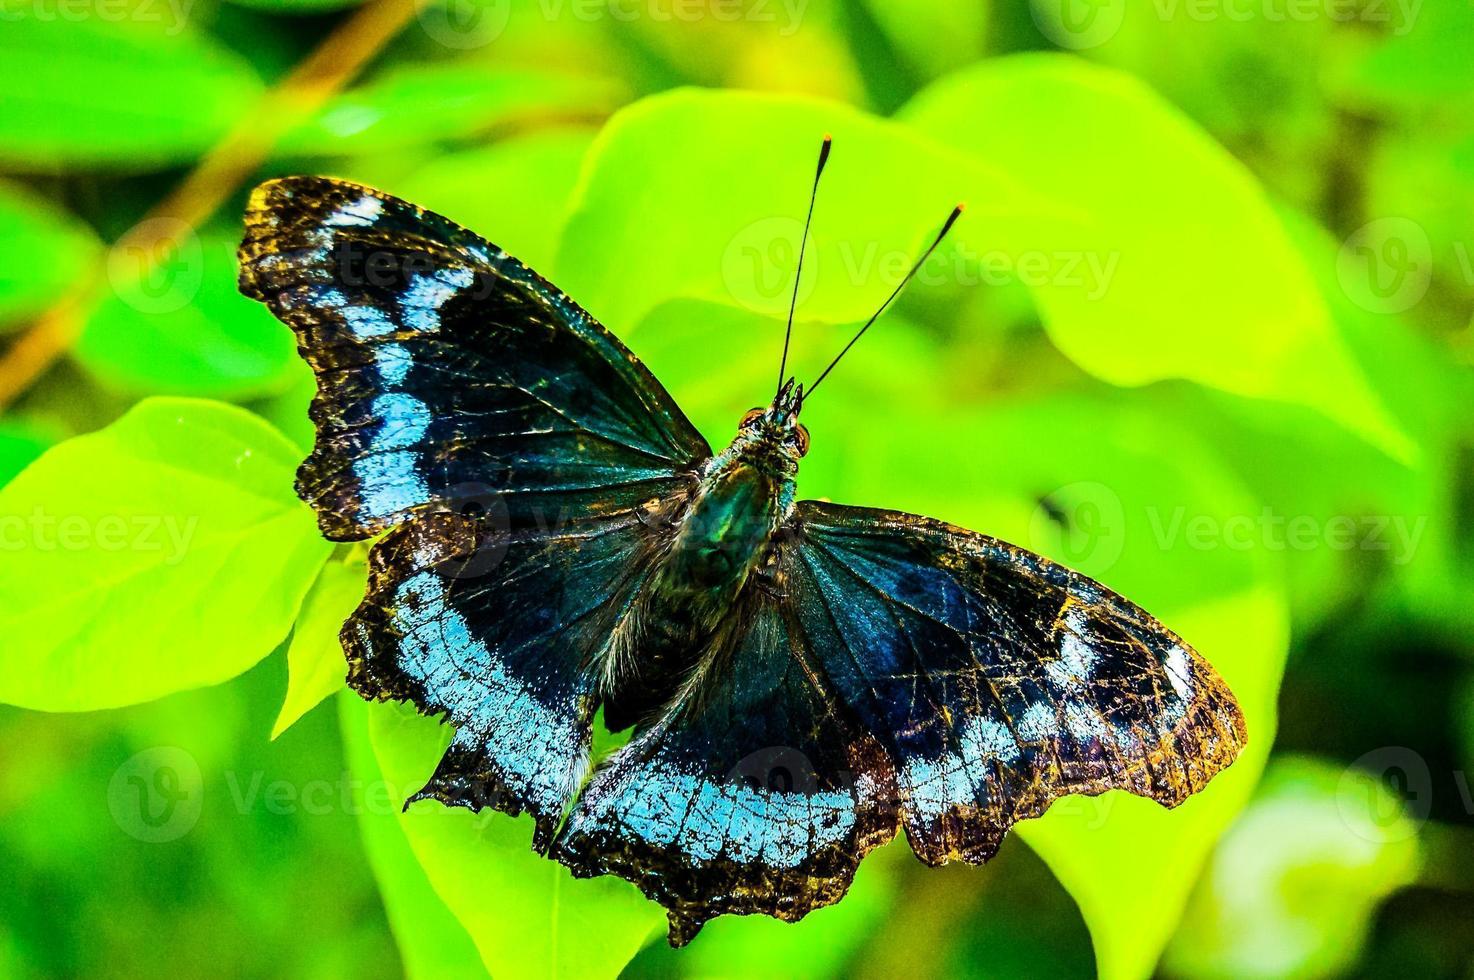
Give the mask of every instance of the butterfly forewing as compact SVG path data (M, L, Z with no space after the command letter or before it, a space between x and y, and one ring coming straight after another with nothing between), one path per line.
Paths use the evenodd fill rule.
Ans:
M296 177L265 183L252 194L241 253L241 287L294 329L301 352L316 373L319 388L310 413L318 428L314 450L299 472L298 492L316 508L325 535L342 541L367 537L430 505L491 511L511 527L554 524L616 513L673 490L710 449L661 386L621 343L569 298L509 255L446 219L364 186L323 178Z

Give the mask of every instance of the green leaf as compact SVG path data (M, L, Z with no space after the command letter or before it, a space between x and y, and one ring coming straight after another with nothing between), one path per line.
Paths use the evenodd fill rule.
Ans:
M1346 975L1356 964L1381 900L1418 879L1420 860L1417 822L1407 813L1403 800L1376 774L1319 759L1293 756L1274 760L1251 806L1222 840L1165 960L1173 974L1182 976L1315 977ZM1426 765L1411 749L1378 749L1389 766Z
M865 0L864 6L892 43L904 56L909 64L928 78L974 61L982 56L988 33L992 5L988 2L966 3L898 3L881 0Z
M1284 547L1296 629L1312 630L1322 619L1363 599L1369 582L1379 577L1398 580L1412 595L1420 610L1445 619L1455 631L1469 625L1468 578L1461 555L1454 509L1460 470L1459 445L1466 435L1463 407L1474 395L1470 380L1446 355L1398 316L1360 306L1344 288L1337 241L1304 215L1281 212L1286 231L1312 273L1343 339L1400 427L1417 442L1416 460L1411 465L1394 461L1312 411L1213 392L1161 391L1161 411L1190 419L1256 493L1283 528L1295 521L1312 544Z
M821 134L832 131L836 150L826 173L805 262L798 318L811 323L852 323L866 318L893 288L901 272L951 208L969 189L992 188L976 196L968 220L993 232L1006 227L1016 234L1049 212L1048 204L1008 177L946 150L898 125L834 103L784 96L686 89L645 99L619 112L602 131L590 152L559 251L554 277L563 289L624 336L658 306L677 299L704 300L766 316L780 345L807 191ZM904 174L876 196L876 174ZM952 260L943 255L928 270L945 279Z
M471 936L488 971L495 977L615 977L664 920L659 907L646 901L629 883L607 877L575 881L563 866L530 850L531 821L485 811L478 814L427 800L400 815L401 827L435 891ZM423 786L449 741L451 729L398 704L370 704L367 709L369 734L380 768L398 803Z
M292 483L299 452L269 426L246 411L212 402L150 398L102 431L71 439L51 449L0 491L0 512L7 554L0 570L0 701L41 710L84 711L135 703L230 679L256 663L284 639L330 548L318 533L311 512L293 496Z
M328 561L304 601L287 651L288 687L280 713L271 734L273 740L327 697L344 687L346 666L339 633L344 623L364 597L366 582L366 567L362 560Z
M0 31L0 88L6 92L6 111L0 115L0 166L29 170L105 164L150 168L191 161L220 139L232 123L251 108L263 89L247 62L187 23L187 4L127 0L116 17L62 17L45 15L46 7L17 0L0 0L4 29Z
M503 140L486 147L444 155L395 184L395 191L404 198L448 216L509 252L534 269L542 270L551 267L569 201L594 134L586 129L551 130Z
M44 311L86 275L100 247L96 239L79 220L15 185L0 184L0 329Z
M929 282L976 285L993 278L1001 264L1032 289L1054 343L1079 365L1114 384L1135 385L1177 376L1243 394L1310 404L1382 446L1407 453L1407 440L1387 417L1336 337L1319 296L1260 190L1239 164L1156 98L1120 75L1060 59L1018 56L940 81L902 113L908 127L829 103L747 93L680 91L644 100L616 114L593 147L555 270L558 283L618 331L628 333L661 304L684 297L740 307L771 317L774 336L786 315L803 213L804 174L812 173L817 133L833 132L835 149L816 210L799 302L799 319L837 324L863 320L887 296L955 201L966 198L970 207L911 291L924 294ZM895 175L877 196L876 174Z
M73 352L77 360L102 384L125 393L185 395L238 400L283 391L292 381L298 359L292 334L262 305L238 293L235 241L220 234L197 235L180 229L177 248L160 260L123 247L113 249L109 262L111 288L91 314Z
M281 155L339 155L389 152L428 142L471 139L497 126L549 116L605 114L617 104L617 91L606 80L546 71L488 69L470 65L401 66L360 87L337 96L309 120L285 135L275 148Z
M1377 399L1336 333L1321 297L1263 193L1246 169L1154 93L1126 75L1061 56L1032 55L1001 59L955 74L922 92L899 115L918 130L1003 170L1034 192L1077 214L1075 220L1041 222L1033 248L1070 250L1114 265L1115 272L1100 296L1046 278L1034 290L1051 337L1061 350L1087 370L1117 385L1140 385L1166 378L1184 378L1237 394L1309 405L1401 459L1415 450Z
M337 701L346 762L354 777L354 801L363 840L408 977L412 980L452 976L465 978L487 976L478 953L468 934L437 895L416 858L398 818L399 806L383 776L368 735L368 706L354 693L345 689Z

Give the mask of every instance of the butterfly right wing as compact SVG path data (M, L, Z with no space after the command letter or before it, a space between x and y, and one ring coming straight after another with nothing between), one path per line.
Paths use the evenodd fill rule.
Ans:
M336 541L366 538L429 506L494 508L510 527L545 526L628 512L635 504L672 493L711 449L651 374L613 335L558 289L505 253L447 219L367 187L329 178L295 177L263 183L251 196L240 254L240 289L265 304L296 333L299 349L316 374L319 389L310 413L318 429L314 449L298 473L298 493L316 509L324 535Z

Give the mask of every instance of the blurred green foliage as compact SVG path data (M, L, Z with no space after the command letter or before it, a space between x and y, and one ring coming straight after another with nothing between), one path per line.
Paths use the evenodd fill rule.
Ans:
M457 0L402 9L404 26L349 85L302 113L272 93L314 49L384 10L331 0L0 0L0 391L13 391L0 424L0 739L0 866L16 870L0 899L0 975L69 974L735 976L1189 976L1467 975L1474 966L1474 679L1470 675L1474 510L1470 317L1474 309L1474 14L1466 3L1047 0L1011 4L821 0ZM312 171L365 180L460 220L547 274L629 342L717 446L772 382L815 147L825 131L836 137L801 285L794 363L809 378L885 295L955 200L969 202L954 236L804 413L815 440L800 481L805 495L923 512L993 533L1076 566L1151 608L1216 663L1244 704L1252 738L1243 759L1176 812L1124 795L1065 800L1018 832L988 869L922 869L899 842L869 858L847 900L800 923L721 919L679 953L663 945L660 911L618 880L579 881L528 851L529 821L421 805L400 811L448 735L431 721L343 694L336 632L363 583L363 549L329 547L291 490L313 384L284 327L236 292L233 249L249 184L273 175ZM156 210L205 159L220 206L201 218ZM27 353L60 335L59 358L29 371ZM275 122L282 128L258 162L245 141Z

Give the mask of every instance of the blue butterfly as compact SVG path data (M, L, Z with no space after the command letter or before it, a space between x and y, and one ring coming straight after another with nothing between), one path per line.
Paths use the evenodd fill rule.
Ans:
M1082 575L1007 543L929 518L795 498L795 477L810 440L799 419L806 392L785 374L771 403L746 413L730 446L715 454L652 374L618 339L561 291L497 247L442 217L367 187L327 178L291 177L257 187L248 206L239 285L293 329L319 384L310 412L318 434L296 484L332 541L373 538L367 596L342 630L351 686L365 698L405 700L454 724L454 739L419 798L534 817L534 846L582 876L615 873L669 910L671 944L683 945L714 915L763 913L791 921L841 898L865 854L904 830L917 857L929 864L990 859L1013 822L1040 815L1059 796L1124 789L1173 807L1204 786L1245 745L1245 722L1232 694L1207 661L1136 605ZM634 730L627 744L591 770L591 735L598 710L610 731Z

